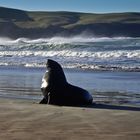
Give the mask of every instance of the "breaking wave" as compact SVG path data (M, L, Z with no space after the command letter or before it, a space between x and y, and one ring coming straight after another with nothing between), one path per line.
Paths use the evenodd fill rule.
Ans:
M80 68L84 69L105 70L117 70L136 71L140 71L140 38L120 37L109 38L107 37L98 38L94 37L76 36L71 38L59 37L47 38L33 39L33 40L25 38L21 38L14 40L7 38L0 38L0 65L17 65L37 67L45 66L45 64L48 58L54 59L61 63L64 67L69 68Z

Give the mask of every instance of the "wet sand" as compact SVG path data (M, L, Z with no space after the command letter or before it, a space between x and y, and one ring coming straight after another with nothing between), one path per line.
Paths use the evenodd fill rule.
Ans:
M105 105L101 104L87 107L69 107L49 105L39 105L36 101L32 100L8 99L0 98L0 139L3 140L33 140L31 139L40 140L72 140L130 140L140 140L140 108L109 105Z

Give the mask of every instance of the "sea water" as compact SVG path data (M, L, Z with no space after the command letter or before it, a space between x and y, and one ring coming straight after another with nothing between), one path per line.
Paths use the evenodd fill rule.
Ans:
M41 80L43 75L46 70L46 65L47 59L51 59L55 60L61 64L65 71L68 81L73 84L84 88L90 92L97 101L102 100L106 100L117 101L127 101L131 102L140 103L140 42L140 38L120 37L111 38L105 37L100 38L92 37L78 36L69 38L61 37L34 39L21 38L14 40L6 38L0 38L0 96L3 97L23 98L32 99L42 99L42 94L40 90Z
M56 60L65 68L74 68L87 69L96 70L129 71L140 71L140 38L120 37L111 38L105 37L100 38L92 37L75 36L70 38L61 37L57 37L42 39L44 38L31 40L25 38L21 38L14 40L4 38L0 38L0 65L12 65L30 67L44 67L46 62L48 58Z

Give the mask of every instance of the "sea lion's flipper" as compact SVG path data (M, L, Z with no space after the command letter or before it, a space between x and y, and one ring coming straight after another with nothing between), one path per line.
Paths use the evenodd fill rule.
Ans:
M44 98L38 103L41 104L48 104L48 100L45 98Z

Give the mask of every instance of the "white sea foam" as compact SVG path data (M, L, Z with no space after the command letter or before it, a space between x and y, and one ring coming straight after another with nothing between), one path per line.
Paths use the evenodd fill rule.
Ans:
M25 57L29 56L30 57L35 56L46 57L61 56L66 57L85 58L83 57L88 58L100 58L104 59L108 58L112 59L119 58L121 59L126 58L133 58L137 59L136 58L140 59L140 50L128 51L106 51L94 52L84 51L68 50L64 50L56 51L58 50L54 51L53 50L51 51L0 51L0 57L14 57L18 56L21 57Z
M15 40L13 40L9 38L0 38L0 45L10 45L17 44L30 43L34 44L39 43L57 44L75 43L92 42L96 42L109 41L113 41L127 39L134 39L130 37L115 37L111 38L107 37L92 37L82 36L78 35L80 36L68 37L55 37L47 38L33 39L23 38L19 38Z
M20 38L15 40L13 40L6 38L0 38L0 65L22 65L28 67L33 66L31 67L45 66L45 64L48 58L49 58L62 62L64 67L75 68L75 67L79 68L100 69L112 69L116 68L129 69L140 69L140 38L118 37L112 38L104 37L100 38L92 37L78 36L77 36L69 38L61 37L46 38L36 39L32 40L24 38Z

